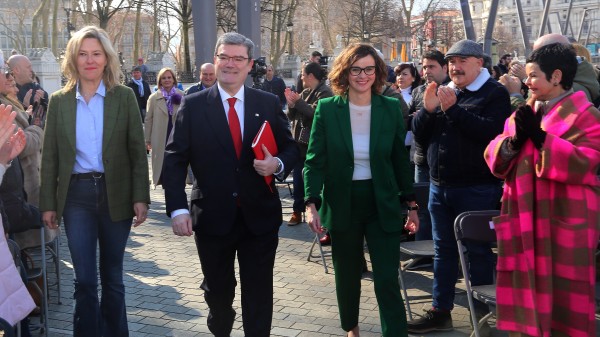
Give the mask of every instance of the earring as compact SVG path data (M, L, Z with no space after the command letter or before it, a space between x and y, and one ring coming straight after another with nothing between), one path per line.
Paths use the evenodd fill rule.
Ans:
M558 83L554 82L553 85L553 86L557 87L555 86L558 86Z

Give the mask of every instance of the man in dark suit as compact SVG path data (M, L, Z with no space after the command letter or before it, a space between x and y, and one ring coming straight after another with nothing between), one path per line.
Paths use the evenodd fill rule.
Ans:
M273 310L273 268L278 239L278 229L282 222L281 203L273 182L268 186L263 177L274 175L281 179L290 172L299 158L298 148L289 131L287 119L280 108L278 100L274 95L244 86L247 75L253 65L253 42L239 33L226 33L217 40L214 60L217 78L217 85L197 93L186 96L178 112L177 118L165 152L164 171L169 173L163 177L168 215L172 218L173 233L180 236L191 236L194 232L204 278L201 287L209 307L208 328L216 336L230 336L236 312L232 308L236 284L234 266L236 253L238 258L242 298L242 314L245 337L269 337ZM271 155L263 146L264 160L256 160L250 145L264 121L270 122L278 151L277 156ZM189 211L185 190L186 169L189 163L196 178L191 193L191 204Z
M200 67L199 74L199 82L193 85L186 90L185 91L185 95L188 95L197 92L201 91L212 86L216 83L215 66L211 63L205 63Z
M152 92L151 93L149 85L142 77L142 70L140 66L135 66L132 71L132 80L126 85L134 91L138 104L142 121L142 123L144 122L146 113L146 108L148 99Z

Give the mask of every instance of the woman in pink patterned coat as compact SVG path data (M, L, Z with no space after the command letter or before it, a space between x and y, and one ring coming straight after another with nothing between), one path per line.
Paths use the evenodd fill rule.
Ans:
M600 165L600 113L586 98L582 92L573 93L571 89L577 65L575 55L570 46L552 44L539 48L531 54L526 66L527 78L526 83L532 95L529 105L522 106L506 121L504 131L489 144L485 152L485 158L492 172L505 181L501 215L494 220L498 241L497 285L497 328L509 332L511 336L558 336L581 337L596 336L595 319L595 252L600 232L600 182L596 174Z

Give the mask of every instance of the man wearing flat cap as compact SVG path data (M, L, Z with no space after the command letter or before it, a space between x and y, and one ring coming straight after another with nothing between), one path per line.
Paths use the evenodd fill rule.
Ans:
M469 40L461 40L451 47L445 56L451 81L446 87L435 82L430 83L424 91L423 108L417 111L412 124L415 140L428 145L427 158L430 168L430 183L429 209L431 215L435 253L434 264L433 300L432 308L422 317L408 323L408 331L414 333L453 330L451 312L453 308L456 281L458 276L458 263L457 246L453 229L454 220L461 212L496 209L500 200L502 190L501 181L494 177L486 165L483 154L488 143L503 130L504 123L511 113L509 94L503 86L492 78L487 70L482 67L484 54L481 45ZM489 244L467 244L469 254L471 283L477 285L493 283L494 260ZM476 303L478 317L488 311L486 306L481 303Z

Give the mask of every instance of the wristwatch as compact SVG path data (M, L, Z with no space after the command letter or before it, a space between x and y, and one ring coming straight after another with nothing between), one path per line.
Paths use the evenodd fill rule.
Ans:
M415 206L407 206L408 211L418 211L419 209L419 208L418 204L415 204Z
M273 173L276 174L278 173L282 170L283 166L283 165L280 159L276 157L275 157L277 161L277 167L275 172Z

